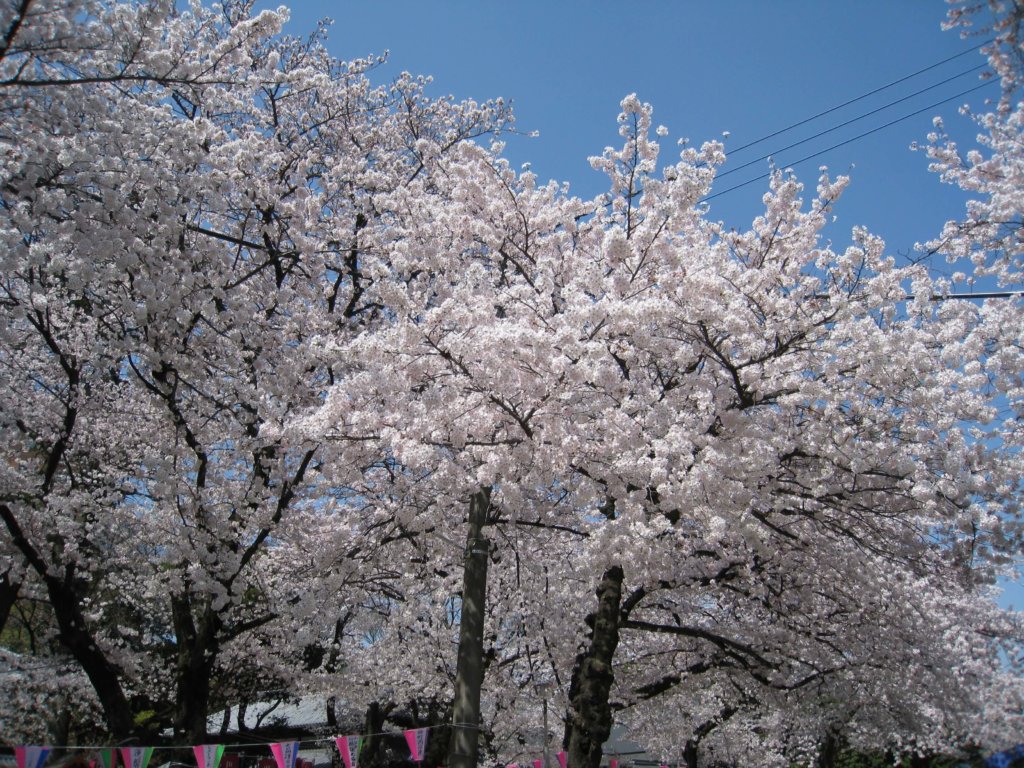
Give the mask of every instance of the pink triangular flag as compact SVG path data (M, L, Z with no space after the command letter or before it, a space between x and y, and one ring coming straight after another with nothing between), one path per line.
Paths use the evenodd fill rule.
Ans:
M295 768L295 763L299 749L299 742L270 743L271 750L277 764L278 768Z
M557 752L557 757L560 768L567 768L567 753L563 751Z
M539 759L535 759L534 761L533 759L533 764L534 768L543 768L543 761Z
M344 736L335 738L335 742L343 760L346 768L357 768L363 741L363 736L355 735L357 736Z
M418 729L411 729L404 731L404 735L410 750L413 762L420 762L424 759L428 728L420 728Z

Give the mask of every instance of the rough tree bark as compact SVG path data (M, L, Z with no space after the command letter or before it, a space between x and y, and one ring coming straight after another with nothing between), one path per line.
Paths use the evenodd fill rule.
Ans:
M171 600L173 621L177 640L176 696L174 729L176 740L183 744L200 744L206 742L209 704L211 691L210 684L219 650L218 634L221 627L221 619L207 602L200 610L200 620L196 623L193 618L193 601L187 594L173 596Z
M478 757L480 710L480 696L483 678L483 637L489 543L482 534L490 504L491 488L482 488L472 495L470 502L461 608L460 633L452 724L452 732L449 764L450 768L476 768Z
M359 765L363 768L381 768L388 764L385 748L386 737L384 733L384 727L388 716L393 710L395 706L392 701L383 706L377 701L373 701L368 706L365 714L363 730L366 735L363 742L359 757Z
M596 591L598 603L596 612L586 618L591 629L590 646L577 657L569 692L569 705L563 742L570 768L598 768L602 757L602 746L610 736L613 720L609 699L613 681L612 660L618 644L622 586L624 578L623 568L615 564L605 572Z
M843 745L843 741L835 726L830 726L826 732L819 747L819 751L816 757L815 764L815 768L834 768L842 751Z

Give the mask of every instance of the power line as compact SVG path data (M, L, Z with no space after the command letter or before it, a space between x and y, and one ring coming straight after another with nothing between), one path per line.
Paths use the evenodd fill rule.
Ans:
M786 168L794 166L866 137L918 115L931 110L948 102L998 82L994 79L981 84L902 116L870 130L794 161L785 164ZM728 188L704 197L698 202L706 202L759 181L769 178L772 174L768 172Z
M819 118L876 94L887 89L970 53L976 52L982 47L994 42L994 38L982 42L976 46L944 59L868 92L811 116L731 150L732 155L736 153Z
M928 299L934 302L950 300L975 300L995 298L1017 298L1024 297L1024 291L991 291L987 292L965 293L938 294L929 296ZM907 294L906 300L911 301L915 299L915 294Z
M985 68L987 64L981 64L966 70L927 87L893 101L819 132L813 135L761 156L717 175L718 179L755 164L775 155L816 139L878 113L898 104L902 103L922 94L939 87L970 73Z

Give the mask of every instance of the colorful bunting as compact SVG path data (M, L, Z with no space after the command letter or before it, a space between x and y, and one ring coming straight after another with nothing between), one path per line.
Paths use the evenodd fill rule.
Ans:
M148 768L154 747L96 747L89 757L89 768L118 768L118 752L120 752L121 768ZM42 768L51 752L50 746L14 746L16 768ZM359 768L359 760L364 742L364 735L340 736L334 739L346 768ZM213 744L192 746L198 768L219 768L225 756L225 745ZM277 768L296 768L300 742L269 743ZM429 727L403 731L413 761L421 763L425 758ZM1008 768L1017 760L1024 758L1024 743L1002 752L991 755L985 759L986 768ZM556 754L559 768L568 768L567 752L561 751ZM547 768L543 759L533 759L531 768ZM608 768L621 768L619 758L609 758ZM520 768L518 763L509 763L504 768ZM657 768L670 768L665 764L660 764Z
M121 760L123 764L124 768L147 768L153 753L153 747L121 747L120 752Z
M346 767L347 768L358 768L358 763L359 757L363 744L363 736L343 736L335 739L336 744Z
M270 747L277 764L278 768L295 768L295 764L299 749L299 742L272 743Z
M19 746L15 748L15 755L17 768L41 768L47 757L50 751L50 747L40 746Z
M404 731L404 735L410 750L413 761L419 763L424 759L427 740L428 729L428 728L411 729Z
M198 768L219 768L220 763L225 749L224 745L198 745L193 747L193 749L197 762Z

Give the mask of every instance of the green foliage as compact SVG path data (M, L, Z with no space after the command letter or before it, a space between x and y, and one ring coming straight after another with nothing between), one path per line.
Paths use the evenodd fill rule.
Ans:
M135 725L141 728L145 728L157 715L156 711L149 709L137 711L133 719Z

